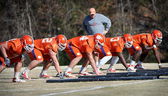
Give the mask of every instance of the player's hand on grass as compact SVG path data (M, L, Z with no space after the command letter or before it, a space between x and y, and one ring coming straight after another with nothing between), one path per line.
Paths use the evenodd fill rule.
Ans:
M59 73L57 73L56 76L57 77L61 78L59 79L64 79L64 73L62 72Z

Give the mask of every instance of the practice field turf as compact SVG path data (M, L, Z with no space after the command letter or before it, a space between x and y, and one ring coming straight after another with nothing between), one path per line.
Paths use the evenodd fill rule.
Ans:
M0 75L0 96L167 96L168 92L168 76L160 77L165 79L144 80L130 80L110 81L102 81L82 82L75 82L55 83L46 83L46 79L40 79L38 76L42 68L38 67L34 69L30 72L31 80L24 83L13 83L11 82L13 77L13 68L9 68L4 70ZM158 67L156 63L147 63L143 64L146 69L158 69ZM55 78L56 72L53 66L49 68L48 74L52 76L54 77L52 79L58 79L56 76ZM118 72L125 72L125 71L124 67L120 64L118 64L114 67L116 68ZM77 73L79 70L79 66L76 66L73 73ZM106 70L105 69L109 66L108 65L104 66L103 71L105 74ZM163 63L164 67L168 67L168 63ZM62 66L63 71L66 67ZM88 71L91 71L90 65Z

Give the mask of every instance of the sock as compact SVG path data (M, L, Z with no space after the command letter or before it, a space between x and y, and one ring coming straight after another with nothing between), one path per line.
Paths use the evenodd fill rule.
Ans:
M20 72L14 72L14 78L19 79L20 79Z
M119 58L118 56L113 56L109 67L108 69L110 69L118 62Z
M30 71L30 69L26 68L25 69L23 72L24 74L25 72L27 76Z
M138 62L137 64L139 65L142 65L143 62L139 61Z
M112 56L104 56L100 61L98 66L96 67L100 68L108 61L110 60Z
M130 65L134 65L134 67L136 62L133 60L131 60Z
M96 62L96 66L100 65L99 64L99 62Z
M47 70L42 70L41 75L47 75Z
M67 68L66 68L65 72L71 72L73 70L71 69L73 68L69 67Z

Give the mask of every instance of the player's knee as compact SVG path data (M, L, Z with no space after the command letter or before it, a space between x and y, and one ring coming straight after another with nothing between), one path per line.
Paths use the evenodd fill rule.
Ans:
M83 56L78 56L75 58L82 59Z

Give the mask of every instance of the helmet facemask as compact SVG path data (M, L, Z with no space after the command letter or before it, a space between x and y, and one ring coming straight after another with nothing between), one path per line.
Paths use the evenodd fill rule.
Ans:
M96 41L95 48L100 48L100 46L104 46L104 43L102 43L97 40L96 39L95 43Z
M125 44L126 49L127 48L131 48L133 44L133 41L127 41Z
M131 35L130 34L126 34L122 37L124 37L125 43L126 44L124 44L126 48L131 48L133 44L133 39Z
M58 45L58 49L59 51L63 51L66 47L67 43L67 38L63 35L58 35L56 38Z
M28 45L30 44L28 44L24 46L24 48L28 53L32 51L34 48L34 44Z
M152 35L152 39L153 37L154 42L156 45L160 45L162 41L162 32L158 30L153 30Z
M155 37L154 42L156 45L160 45L162 41L162 37L158 38L156 38Z
M31 36L27 35L26 35L22 37L21 40L23 43L23 47L25 50L26 51L29 53L30 52L34 49L34 41Z
M94 35L95 47L96 48L100 48L100 46L104 46L105 40L105 36L99 33L98 33Z
M66 47L66 44L59 43L58 45L58 49L59 51L63 51Z

